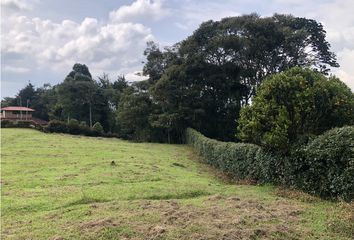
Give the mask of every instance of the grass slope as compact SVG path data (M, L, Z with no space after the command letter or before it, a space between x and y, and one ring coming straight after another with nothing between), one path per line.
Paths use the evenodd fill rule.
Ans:
M199 162L192 149L183 145L136 143L114 139L106 139L54 134L47 134L27 129L2 129L1 140L1 213L2 239L190 239L349 239L354 232L351 220L353 206L323 201L303 194L279 189L269 186L256 186L238 185L226 182L217 177L214 171Z

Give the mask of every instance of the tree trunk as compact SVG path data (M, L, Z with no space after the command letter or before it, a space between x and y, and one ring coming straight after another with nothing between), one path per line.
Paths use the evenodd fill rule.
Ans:
M89 116L90 126L92 129L92 115L91 102L89 104Z

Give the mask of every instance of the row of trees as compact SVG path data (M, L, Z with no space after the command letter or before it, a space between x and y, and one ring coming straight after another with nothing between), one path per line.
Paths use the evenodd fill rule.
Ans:
M105 73L96 80L93 79L87 66L82 64L77 63L73 67L72 71L67 75L63 82L52 87L48 84L36 89L30 82L25 88L20 90L15 98L6 98L2 100L2 106L15 105L20 105L20 100L29 102L28 106L35 109L33 116L47 121L55 119L69 122L70 119L75 119L81 122L85 122L91 127L96 122L100 122L105 130L109 132L118 132L118 126L116 122L115 113L118 107L119 100L124 89L129 86L123 75L119 76L115 81L111 81Z
M47 86L36 89L30 84L17 95L23 99L30 99L30 106L36 109L35 115L46 120L51 119L66 120L72 118L92 124L92 122L101 122L106 131L116 132L123 137L143 141L181 142L183 133L186 127L192 127L210 138L232 141L245 137L237 132L240 109L250 104L259 87L268 76L297 66L309 68L326 75L330 67L337 67L336 57L330 50L330 45L325 39L325 32L321 24L311 19L276 14L271 17L262 18L255 14L226 18L219 21L208 21L203 23L191 36L173 46L162 49L155 43L149 42L144 53L146 60L142 73L147 76L149 80L128 84L122 76L113 82L105 74L94 81L86 65L76 64L62 83L53 87ZM3 104L16 104L18 99L4 99Z
M236 136L237 130L236 126L241 108L250 104L256 90L265 78L275 73L281 72L296 66L309 67L318 72L327 74L329 67L337 67L336 57L330 50L329 44L325 39L325 32L321 24L313 20L285 15L275 15L271 17L261 18L256 14L226 18L219 21L208 21L204 23L189 37L173 46L160 49L156 43L149 43L145 53L147 61L142 72L150 78L145 82L135 85L125 97L125 102L118 114L121 123L125 125L124 131L139 139L179 142L185 127L192 127L211 138L229 141L237 140ZM130 110L133 104L135 109Z

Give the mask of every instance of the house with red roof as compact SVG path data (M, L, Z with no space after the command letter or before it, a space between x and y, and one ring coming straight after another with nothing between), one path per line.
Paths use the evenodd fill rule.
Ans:
M16 106L10 106L6 107L0 108L0 120L6 120L14 122L21 121L27 121L36 123L42 125L44 125L48 122L32 117L32 114L35 110L31 108Z
M32 112L36 111L35 110L30 108L25 107L13 106L7 106L9 107L0 108L1 114L1 118L4 119L9 119L24 120L28 120L32 119Z

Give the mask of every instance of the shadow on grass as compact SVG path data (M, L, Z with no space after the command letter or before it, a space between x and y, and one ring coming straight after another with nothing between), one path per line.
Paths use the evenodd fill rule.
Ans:
M139 200L143 199L148 200L160 200L179 199L187 199L196 198L202 196L206 196L210 195L210 193L205 191L199 190L195 190L197 191L183 192L185 193L175 194L156 195L142 196L133 196L128 198L128 200Z
M81 205L95 203L109 202L111 200L95 198L86 196L82 196L80 199L70 202L62 206L63 207L65 208L74 206L79 205Z

